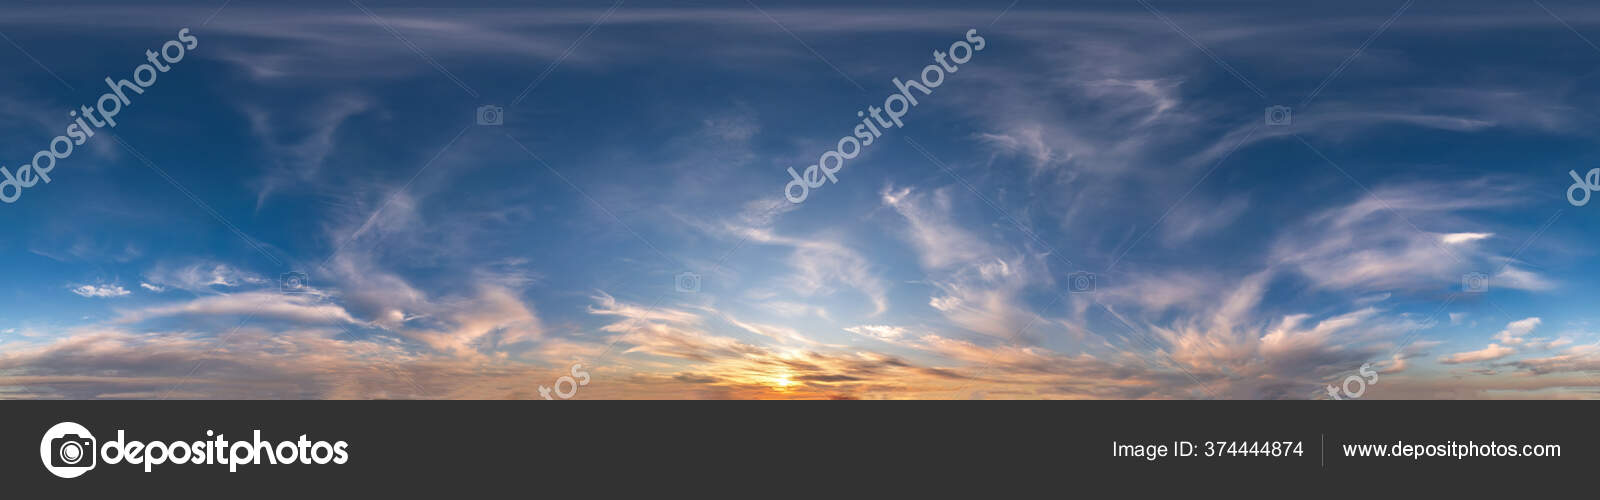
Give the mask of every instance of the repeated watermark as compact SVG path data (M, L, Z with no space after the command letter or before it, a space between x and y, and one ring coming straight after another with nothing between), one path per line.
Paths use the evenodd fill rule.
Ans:
M282 273L279 280L280 292L286 294L293 294L306 293L309 289L309 278L306 273L297 271Z
M580 387L587 386L591 380L590 372L583 370L583 364L574 364L569 367L569 375L564 375L556 380L553 388L540 385L538 389L542 397L547 400L553 400L557 398L564 400L570 399L576 395Z
M477 124L483 126L500 126L504 124L504 111L503 107L494 105L481 105L476 110L475 118Z
M698 293L701 288L702 279L701 275L691 272L684 272L674 276L674 286L676 291L682 293Z
M14 172L0 164L0 201L9 204L19 200L24 190L35 186L41 181L47 185L53 180L51 175L58 162L71 156L75 148L83 145L96 134L96 129L107 127L115 128L118 124L116 118L123 108L134 105L130 95L141 95L157 82L158 76L169 71L186 56L187 51L197 49L198 40L187 27L178 31L177 39L165 42L158 50L145 50L148 62L135 67L131 79L113 80L112 76L104 79L109 90L100 96L92 109L88 104L68 113L75 120L65 127L63 134L52 139L47 148L36 153L29 164L20 165Z
M1372 369L1371 363L1364 363L1356 374L1352 374L1344 378L1340 384L1327 384L1326 389L1329 398L1334 400L1351 399L1358 399L1363 395L1369 386L1376 385L1379 380L1378 372Z
M1482 272L1470 272L1462 275L1461 282L1462 292L1470 294L1477 294L1488 293L1490 286L1490 275Z
M1588 204L1593 191L1600 190L1600 168L1595 168L1588 171L1585 176L1580 177L1575 170L1570 170L1569 175L1573 179L1574 183L1570 185L1566 193L1567 200L1575 207L1581 207ZM1582 196L1581 199L1574 195L1581 192Z
M1281 105L1266 107L1264 119L1267 126L1287 126L1292 124L1292 108Z
M885 98L882 108L868 106L866 110L857 112L857 117L863 119L853 130L853 135L844 136L837 141L836 148L822 154L817 163L798 173L792 166L786 170L793 179L783 187L786 200L796 204L804 202L812 189L819 188L826 183L837 183L837 173L844 167L846 160L854 159L881 137L887 129L905 126L902 119L920 102L912 89L926 97L945 82L946 74L958 72L960 65L969 62L975 54L986 47L986 41L975 28L965 33L965 39L952 44L945 53L935 49L933 56L935 63L924 66L918 78L903 81L897 77L891 81L898 91Z
M1087 293L1096 291L1097 277L1094 273L1088 272L1076 272L1068 275L1068 290L1072 293Z

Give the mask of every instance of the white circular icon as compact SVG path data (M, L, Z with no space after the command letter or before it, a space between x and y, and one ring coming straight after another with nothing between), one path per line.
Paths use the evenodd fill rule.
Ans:
M40 451L42 463L54 475L64 478L75 478L95 467L97 456L96 440L84 426L71 422L61 422L50 428L41 440Z

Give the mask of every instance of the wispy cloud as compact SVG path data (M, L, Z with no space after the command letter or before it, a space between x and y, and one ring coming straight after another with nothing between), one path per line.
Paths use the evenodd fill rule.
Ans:
M308 295L288 295L272 292L244 292L233 294L206 296L180 303L154 306L125 312L120 318L120 322L133 323L156 318L174 316L218 316L241 317L253 315L265 318L281 319L306 324L325 324L339 322L354 323L358 321L341 307L335 304L319 302L319 298Z
M111 284L113 285L83 285L70 289L73 293L83 297L92 298L110 298L127 296L132 293L119 285Z

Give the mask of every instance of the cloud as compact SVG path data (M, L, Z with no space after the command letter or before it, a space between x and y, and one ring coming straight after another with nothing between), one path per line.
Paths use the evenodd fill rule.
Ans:
M782 343L790 343L806 345L818 345L819 343L805 336L795 329L784 326L742 321L727 313L711 311L728 323L748 332L763 336Z
M112 285L84 285L71 289L72 292L80 296L90 298L110 298L127 296L132 293L119 285Z
M152 292L159 293L164 292L167 288L160 286L156 285L146 282L141 282L140 287L147 290Z
M1146 312L1155 313L1176 309L1190 310L1212 305L1216 297L1214 288L1237 279L1228 276L1198 272L1161 272L1157 273L1129 272L1120 276L1115 285L1096 288L1102 300L1115 304L1134 306Z
M883 204L893 209L907 221L903 235L916 253L930 284L940 292L927 302L953 323L969 330L996 337L1029 339L1023 327L1037 322L1038 316L1023 304L1021 296L1024 289L1034 282L1033 276L1047 273L1041 264L1024 256L998 249L957 225L952 217L952 201L946 189L923 194L909 188L886 188L879 194Z
M953 367L914 363L905 359L873 352L842 352L835 346L778 347L750 343L712 332L704 315L670 308L643 308L600 294L591 312L615 318L601 330L614 334L606 340L628 346L621 355L643 355L655 361L634 362L634 366L657 367L634 374L636 382L651 385L649 395L668 384L680 385L678 396L714 394L720 397L862 398L903 397L949 397L964 389L995 384L1003 387L989 390L1013 397L1023 393L1032 397L1173 397L1179 393L1166 392L1167 383L1177 384L1175 377L1097 360L1090 356L1062 356L1040 347L984 347L970 342L931 335L912 340L892 326L868 325L850 328L860 334L884 333L910 347L955 363ZM671 376L649 374L666 370Z
M856 334L886 340L893 340L904 336L908 333L906 329L897 326L881 325L862 325L844 328L844 330Z
M1509 363L1515 367L1536 374L1541 375L1564 372L1583 372L1600 370L1600 345L1576 345L1559 354L1552 356L1519 360ZM1584 385L1600 385L1590 376L1589 383Z
M1154 398L1158 399L1188 397L1190 389L1199 390L1186 376L1174 371L1151 370L1138 358L1121 356L1108 360L1084 353L1070 356L1031 346L985 346L967 341L928 335L911 344L915 348L967 363L970 374L964 388L992 397L1007 398L1023 397L1046 398L1117 398L1121 399Z
M524 297L526 288L537 281L538 275L528 270L529 260L521 257L488 259L465 243L486 239L486 225L495 217L478 212L442 207L442 215L453 223L436 226L425 223L422 203L433 191L415 188L395 193L393 186L359 185L325 226L326 239L338 250L318 268L310 269L311 279L327 297L355 317L396 336L417 342L437 353L483 362L505 354L505 350L525 348L543 339L548 330L534 302ZM440 278L417 283L414 275L398 271L425 259L453 271ZM451 290L431 295L428 290Z
M1480 350L1458 353L1442 357L1439 361L1444 364L1452 364L1469 363L1493 360L1507 356L1515 352L1515 349L1491 343L1485 348Z
M1493 337L1501 343L1513 346L1521 344L1525 341L1524 337L1530 333L1541 324L1542 320L1537 317L1532 317L1521 320L1515 321L1508 324L1506 328Z
M245 327L228 338L226 345L218 345L216 339L202 334L158 331L137 333L116 329L79 329L46 343L10 347L0 354L0 386L21 388L8 396L84 399L107 398L309 399L437 398L474 399L537 398L530 382L544 375L536 367L501 363L484 364L451 358L411 354L391 343L349 339L337 329L291 329L274 331Z
M1232 398L1315 398L1314 389L1336 374L1347 373L1378 357L1381 369L1395 371L1407 369L1405 359L1417 355L1417 347L1435 345L1426 339L1391 357L1385 354L1400 339L1432 327L1431 321L1388 311L1359 295L1346 296L1333 303L1334 312L1272 314L1262 304L1283 276L1281 272L1270 268L1240 277L1228 278L1201 273L1172 271L1151 277L1133 274L1129 281L1104 287L1095 295L1103 301L1104 318L1095 322L1096 315L1085 315L1090 331L1106 338L1107 351L1145 364L1150 369L1183 376L1175 382L1200 390L1193 384L1196 379L1209 389L1186 397L1210 395Z
M1508 264L1490 279L1490 286L1531 291L1546 291L1556 288L1556 284L1551 280L1531 271L1520 269Z
M789 261L796 272L793 278L792 287L804 295L830 295L834 293L833 283L844 284L864 294L872 306L871 315L881 314L888 309L887 286L873 273L871 261L858 253L838 243L818 240L797 245Z
M158 305L124 312L118 321L124 323L134 323L157 318L178 316L191 317L218 316L257 317L284 320L302 324L359 323L342 307L335 304L319 302L319 297L301 294L285 294L270 292L245 292L241 293L207 296L179 303Z
M839 284L863 294L871 304L871 317L881 314L888 310L888 284L876 274L870 260L859 251L851 247L844 237L826 232L800 237L781 235L773 229L781 215L799 207L778 198L765 198L746 203L737 216L723 221L716 225L702 225L717 233L732 236L752 243L790 247L792 250L785 262L794 273L781 278L782 286L804 297L831 296L838 292Z
M1439 360L1444 364L1456 364L1495 360L1508 356L1517 352L1520 345L1526 348L1544 349L1556 346L1556 343L1545 339L1529 339L1525 337L1535 330L1542 322L1541 318L1535 317L1509 322L1506 327L1492 337L1499 343L1492 343L1480 350L1458 353L1446 356Z
M1418 291L1458 285L1464 273L1488 268L1496 257L1478 245L1488 241L1487 233L1460 231L1477 225L1459 213L1515 204L1519 198L1484 179L1456 184L1413 184L1384 187L1347 204L1315 213L1302 224L1280 235L1271 252L1271 263L1294 269L1318 286L1336 290L1378 291L1395 290ZM1440 192L1477 192L1472 197L1439 197ZM1524 285L1539 279L1528 272Z
M1242 197L1232 197L1207 207L1196 209L1192 208L1171 212L1169 216L1162 221L1163 243L1169 246L1177 245L1202 236L1212 234L1230 225L1247 211L1250 206L1249 199ZM1188 200L1189 206L1200 204L1200 200Z
M145 273L145 282L153 287L164 288L169 287L196 293L220 293L240 288L264 286L271 282L267 279L257 274L226 264L209 261L195 261L184 265L159 264Z
M997 253L989 244L973 235L954 221L949 214L953 211L953 202L948 190L936 190L928 194L916 192L911 188L885 188L880 195L883 205L892 208L906 219L907 225L904 235L916 250L923 267L931 269L941 269L988 259Z
M1494 235L1488 233L1452 233L1439 236L1443 243L1452 245L1476 241L1486 239Z
M634 321L650 321L684 325L699 323L702 319L697 315L690 312L658 307L645 308L632 304L623 302L604 292L598 292L592 299L598 304L587 309L590 314L621 317ZM614 329L607 331L618 331Z
M1031 169L1037 172L1053 166L1059 161L1065 159L1052 148L1043 136L1042 128L1038 124L1020 127L1007 133L982 133L975 136L978 140L998 153L1005 155L1017 155L1026 158Z
M346 122L370 110L374 105L371 99L361 95L343 94L325 98L312 107L313 111L309 115L301 110L290 111L274 107L246 105L243 110L258 141L267 147L275 164L261 180L257 198L258 209L278 190L295 188L323 181L322 168L330 156L337 150L335 140L337 133ZM285 125L281 121L292 122Z
M457 300L442 307L447 330L400 329L402 334L421 341L438 351L466 355L478 354L479 350L537 340L543 335L544 329L541 319L513 291L502 287L484 286L473 298Z
M604 331L614 334L608 338L608 342L632 345L625 353L636 352L671 358L709 362L717 359L764 353L762 348L727 337L713 335L700 328L703 318L691 312L664 308L645 308L621 302L603 292L594 298L600 305L590 307L590 314L616 317L620 319L600 328Z

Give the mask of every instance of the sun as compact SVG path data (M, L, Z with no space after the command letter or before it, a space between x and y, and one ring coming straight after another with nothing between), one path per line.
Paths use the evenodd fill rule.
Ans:
M775 387L780 390L786 389L795 384L787 375L776 377L772 382Z

